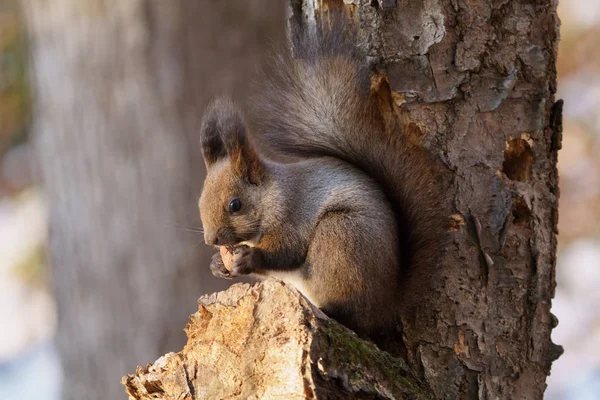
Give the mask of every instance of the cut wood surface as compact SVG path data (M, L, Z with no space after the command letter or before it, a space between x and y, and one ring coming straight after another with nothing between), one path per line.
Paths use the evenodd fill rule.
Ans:
M427 399L433 397L425 386L412 375L404 361L379 350L376 346L357 337L354 333L327 317L292 287L276 280L268 280L253 285L237 284L225 291L201 297L198 302L198 311L190 317L186 330L188 342L180 353L169 353L146 367L138 367L135 373L123 377L122 381L130 400L163 399L254 399L258 398L307 399Z

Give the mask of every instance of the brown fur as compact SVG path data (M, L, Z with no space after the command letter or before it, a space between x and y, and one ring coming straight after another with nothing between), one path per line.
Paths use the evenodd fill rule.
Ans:
M370 95L370 74L356 50L348 44L348 30L333 27L318 41L300 40L294 49L296 58L286 54L279 54L254 110L255 140L273 153L299 157L298 162L284 164L260 159L247 137L246 125L238 110L228 101L220 100L209 108L203 122L202 141L208 172L200 202L200 209L207 243L232 246L256 237L255 247L236 246L232 271L224 270L217 258L210 267L216 275L227 277L250 273L259 276L274 276L294 285L325 312L364 335L374 336L396 327L403 305L415 304L405 294L427 289L413 282L424 282L435 264L444 230L440 204L442 198L435 170L430 161L407 137L408 133L401 117L382 114L382 104L394 108L383 95ZM240 198L243 205L239 213L229 214L227 207L232 198Z

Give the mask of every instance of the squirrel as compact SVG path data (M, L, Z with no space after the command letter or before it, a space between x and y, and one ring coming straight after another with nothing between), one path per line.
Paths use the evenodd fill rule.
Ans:
M327 314L363 336L371 337L400 326L400 312L415 305L435 266L444 238L442 207L443 191L432 159L409 139L411 126L400 118L386 117L381 109L395 107L384 96L372 95L371 87L372 73L363 55L354 44L356 31L336 24L322 31L320 38L306 36L298 38L293 49L274 56L270 73L266 77L248 123L239 108L226 98L215 99L207 108L201 126L201 147L207 171L199 206L206 244L217 247L226 246L233 254L232 268L226 269L220 253L214 255L210 267L214 276L228 278L249 274L257 278L274 277L292 285ZM284 161L274 159L283 157L293 157Z

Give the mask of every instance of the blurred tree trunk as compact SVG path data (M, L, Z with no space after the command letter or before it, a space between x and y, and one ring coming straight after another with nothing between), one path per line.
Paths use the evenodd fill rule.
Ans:
M343 6L359 21L362 30L361 41L380 73L386 76L399 112L406 113L423 133L416 140L444 164L452 175L450 211L454 221L452 240L434 277L434 291L418 293L420 305L415 314L403 317L404 340L409 360L431 387L438 398L523 399L542 399L551 363L562 350L551 342L550 334L557 321L550 311L555 284L558 184L556 162L561 140L561 103L554 104L556 85L556 54L559 24L555 0L497 1L437 0L299 0L293 1L296 29L308 29L325 9Z
M141 0L114 1L98 0L22 0L29 27L33 62L32 80L35 93L34 138L50 211L50 249L53 279L59 310L58 344L65 372L65 399L116 399L125 397L118 379L128 371L169 351L178 350L184 343L183 327L189 314L196 310L196 300L201 293L221 288L208 274L207 252L201 248L202 235L176 229L176 225L199 226L196 203L204 173L197 145L197 127L205 103L217 92L233 93L236 98L244 97L253 70L267 48L266 40L279 37L283 27L283 3L274 1L216 2Z

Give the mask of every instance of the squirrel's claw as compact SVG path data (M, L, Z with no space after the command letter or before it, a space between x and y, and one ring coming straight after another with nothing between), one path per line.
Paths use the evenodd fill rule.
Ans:
M216 253L212 258L210 265L210 269L214 277L220 278L231 279L232 277L230 271L226 269L220 253Z
M233 255L233 260L230 273L232 277L233 276L246 275L251 273L258 267L257 260L257 252L255 248L243 246L241 247L235 247Z

